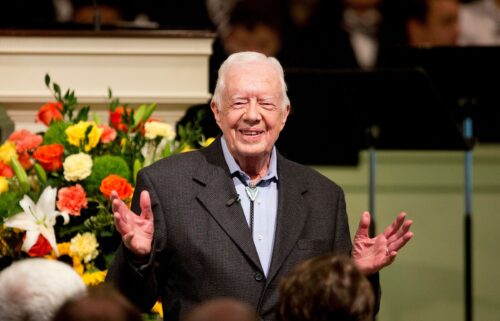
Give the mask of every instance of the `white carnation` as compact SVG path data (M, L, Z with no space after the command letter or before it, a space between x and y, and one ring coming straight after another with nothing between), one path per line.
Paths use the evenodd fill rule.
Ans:
M163 137L170 141L174 139L176 134L173 126L167 123L160 122L156 121L151 121L153 122L149 122L145 123L145 137L148 139L154 139L158 137Z
M87 154L83 153L79 153L68 156L65 160L63 164L64 176L67 181L75 181L82 180L90 176L93 163L91 156Z

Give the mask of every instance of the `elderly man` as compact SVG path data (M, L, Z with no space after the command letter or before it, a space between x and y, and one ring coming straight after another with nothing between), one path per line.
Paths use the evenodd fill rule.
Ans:
M363 213L358 231L351 246L344 196L341 188L312 169L290 161L281 156L274 145L286 122L290 109L282 67L277 60L255 52L234 53L222 64L211 106L216 120L223 134L208 148L167 158L139 171L131 212L114 194L113 205L115 223L123 241L108 276L132 301L148 310L160 296L163 300L165 319L176 320L197 303L219 296L234 297L254 306L262 319L269 320L274 318L280 279L300 261L330 252L350 254L364 273L373 277L373 284L377 293L378 283L376 272L393 261L398 251L413 236L409 230L411 223L402 212L385 232L372 239L368 237L369 213Z

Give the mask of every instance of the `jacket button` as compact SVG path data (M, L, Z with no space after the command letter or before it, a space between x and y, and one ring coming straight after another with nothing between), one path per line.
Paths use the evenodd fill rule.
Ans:
M259 282L263 280L264 278L263 274L259 272L256 272L254 276L255 280Z

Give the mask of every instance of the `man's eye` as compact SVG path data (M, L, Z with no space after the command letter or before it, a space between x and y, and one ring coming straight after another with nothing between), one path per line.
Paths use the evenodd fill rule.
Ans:
M233 104L233 108L243 108L245 106L245 102L234 102Z
M261 102L261 104L260 104L263 108L268 109L274 109L275 107L276 106L272 103L268 102Z

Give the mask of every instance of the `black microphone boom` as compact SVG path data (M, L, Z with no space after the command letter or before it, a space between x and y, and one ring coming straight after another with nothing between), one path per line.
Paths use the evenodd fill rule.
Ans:
M237 195L230 199L226 202L226 206L228 207L234 204L235 203L240 201L239 194L237 194Z

